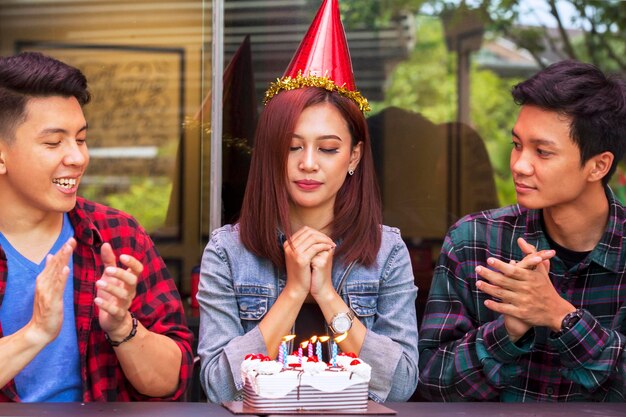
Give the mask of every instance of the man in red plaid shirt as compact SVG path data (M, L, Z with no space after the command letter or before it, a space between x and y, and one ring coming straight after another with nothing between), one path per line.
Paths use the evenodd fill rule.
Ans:
M191 349L192 335L186 325L182 305L175 285L149 237L137 222L127 214L77 197L77 190L89 161L86 141L87 124L81 107L90 100L85 77L78 69L37 53L22 54L0 60L0 401L118 401L178 398L184 392L192 374L193 359Z

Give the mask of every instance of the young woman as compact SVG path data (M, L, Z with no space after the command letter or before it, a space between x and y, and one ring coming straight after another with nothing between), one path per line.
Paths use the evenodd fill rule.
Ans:
M408 251L397 229L381 225L381 210L366 122L363 114L354 101L337 92L315 87L303 87L276 94L263 111L257 130L251 168L239 222L214 231L204 253L198 297L201 308L199 351L201 359L201 381L210 401L217 402L237 399L241 388L240 365L247 353L263 353L275 358L283 336L296 333L296 341L306 340L311 336L347 331L347 338L338 345L342 351L355 353L372 366L370 397L376 401L402 401L408 399L416 388L418 377L417 328L415 310L416 292Z

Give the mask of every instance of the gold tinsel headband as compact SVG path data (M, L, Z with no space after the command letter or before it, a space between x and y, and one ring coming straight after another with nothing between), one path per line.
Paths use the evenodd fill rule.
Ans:
M318 87L323 88L329 91L335 91L344 96L352 100L358 105L360 110L364 113L370 111L371 109L367 100L359 91L352 91L342 86L337 86L333 80L325 76L319 76L313 75L303 76L301 71L299 71L296 77L287 76L279 79L271 83L266 93L263 101L266 106L270 99L283 90L287 91L305 87Z

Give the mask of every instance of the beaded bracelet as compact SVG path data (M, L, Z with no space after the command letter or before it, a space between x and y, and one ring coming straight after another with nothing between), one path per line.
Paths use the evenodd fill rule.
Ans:
M118 341L112 341L109 337L107 333L105 333L105 337L111 346L116 347L130 340L136 335L138 322L134 314L132 312L130 313L132 320L132 328L128 336L123 339L124 340Z

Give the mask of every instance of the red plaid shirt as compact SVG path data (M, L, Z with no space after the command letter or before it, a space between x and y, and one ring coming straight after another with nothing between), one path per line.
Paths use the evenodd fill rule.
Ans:
M102 243L110 242L116 255L127 254L134 256L145 266L137 285L136 296L130 308L140 322L150 331L168 336L178 345L182 353L182 365L179 376L180 380L178 388L169 400L177 399L183 394L192 376L193 364L192 343L193 335L186 325L186 320L178 291L153 243L141 226L130 216L114 209L79 198L75 208L68 213L74 229L77 246L73 254L74 270L74 304L84 401L124 401L153 399L137 392L126 379L112 348L105 339L104 333L99 325L98 314L94 301L96 290L95 283L102 275L104 267L99 254ZM8 273L6 255L0 246L0 308L5 292ZM0 390L0 401L20 401L12 380ZM0 322L0 337L2 337L2 328Z

